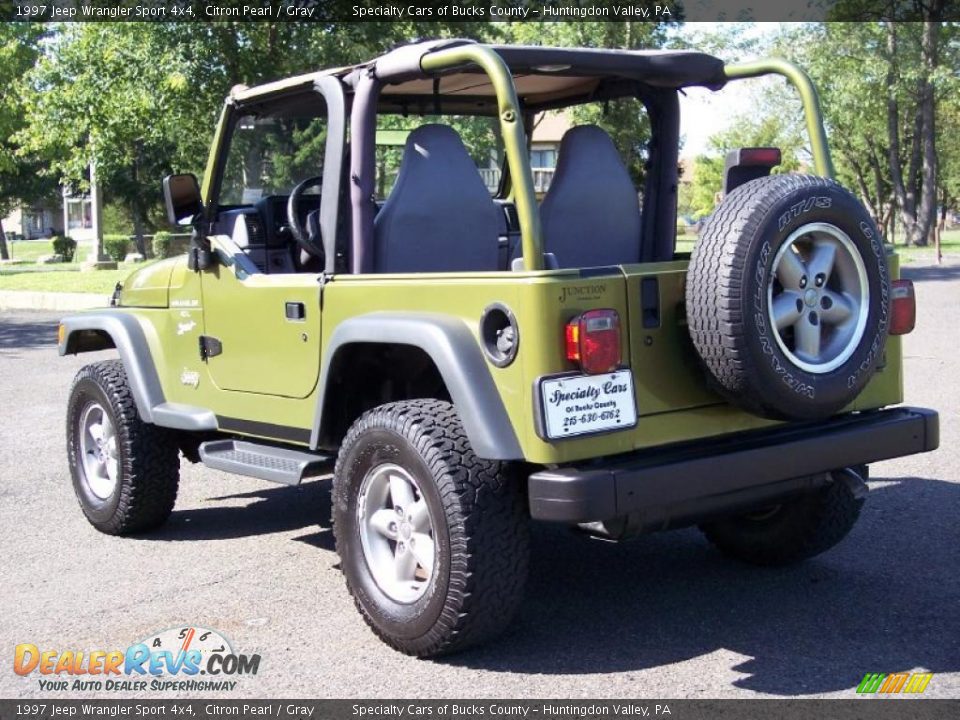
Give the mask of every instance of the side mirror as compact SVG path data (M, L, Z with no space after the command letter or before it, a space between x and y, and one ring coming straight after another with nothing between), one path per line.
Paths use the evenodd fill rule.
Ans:
M194 217L202 212L203 206L199 184L195 174L176 174L165 177L163 181L163 191L168 221L174 226L189 224L193 221Z

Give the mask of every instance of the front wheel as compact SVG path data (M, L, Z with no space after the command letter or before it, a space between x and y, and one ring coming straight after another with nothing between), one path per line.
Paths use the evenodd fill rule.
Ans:
M455 409L449 403L432 400L411 400L384 405L367 412L355 422L343 442L336 465L333 484L334 532L342 570L360 613L377 635L392 647L410 655L429 657L458 651L492 637L508 624L522 600L528 565L528 529L521 484L504 463L475 457Z
M173 431L145 423L140 419L122 363L117 360L88 365L80 370L71 388L67 414L67 449L74 490L82 510L91 524L103 533L121 535L153 529L165 521L173 510L179 483L179 451Z

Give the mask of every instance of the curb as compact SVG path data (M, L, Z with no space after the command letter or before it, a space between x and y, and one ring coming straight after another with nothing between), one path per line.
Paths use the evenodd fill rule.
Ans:
M32 310L55 311L72 311L109 306L110 296L92 293L68 293L10 290L0 291L0 310Z

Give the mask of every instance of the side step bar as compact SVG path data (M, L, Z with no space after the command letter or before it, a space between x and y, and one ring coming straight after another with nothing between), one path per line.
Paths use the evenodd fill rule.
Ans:
M214 469L288 485L299 485L303 478L319 475L329 470L333 461L331 457L269 445L237 440L216 440L202 443L199 448L200 457L205 465Z

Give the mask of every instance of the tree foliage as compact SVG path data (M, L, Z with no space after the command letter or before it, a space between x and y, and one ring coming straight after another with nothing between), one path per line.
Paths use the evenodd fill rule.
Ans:
M690 188L684 200L687 206L682 211L699 218L711 213L719 199L722 188L725 159L729 151L746 147L777 147L781 149L782 157L781 163L771 171L775 174L799 171L808 164L808 154L796 124L790 122L781 114L765 114L745 113L738 116L728 129L714 135L709 140L707 152L696 157L694 161Z
M29 88L23 113L26 121L17 138L24 151L44 157L49 175L79 190L86 189L89 167L95 164L98 179L108 198L125 206L133 224L139 252L145 250L141 236L155 225L160 213L160 177L174 170L202 174L217 115L230 88L239 84L252 85L325 67L349 64L368 59L423 33L444 36L477 30L474 24L423 25L410 22L349 23L321 29L312 24L221 22L213 23L77 23L57 26L41 57L26 77Z
M42 26L24 23L0 23L0 88L4 88L0 95L0 217L5 217L17 203L29 203L55 193L56 186L41 174L43 159L32 153L23 152L15 137L24 127L24 104L26 95L23 77L34 64L40 52L40 46L45 34ZM0 226L0 258L9 259L5 236Z

